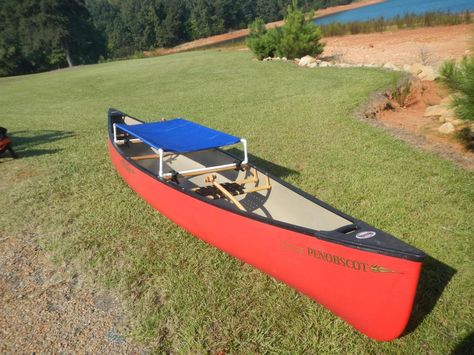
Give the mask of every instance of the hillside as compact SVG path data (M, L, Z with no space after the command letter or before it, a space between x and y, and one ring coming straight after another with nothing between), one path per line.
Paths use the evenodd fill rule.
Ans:
M1 158L0 192L3 210L0 216L0 244L18 238L38 247L51 261L88 280L80 288L104 291L117 297L125 306L121 335L158 352L187 353L450 353L472 342L474 315L472 300L473 173L427 152L422 152L355 117L353 112L376 90L396 83L399 73L365 68L322 68L313 71L282 62L255 62L248 52L197 51L167 56L79 67L40 74L0 79L1 125L9 129L20 159ZM248 139L252 162L343 211L387 231L425 251L430 256L425 264L412 320L405 336L390 343L378 343L365 337L318 304L277 281L194 238L149 207L128 188L113 169L107 153L106 111L111 106L150 121L165 117L183 117ZM65 334L75 340L75 334L87 331L97 338L108 336L107 329L91 329L93 323L68 321L58 310L50 318L63 326L61 332L46 334L51 343L46 349L34 348L35 338L46 336L40 331L30 333L27 329L45 329L43 324L28 324L28 313L43 311L43 302L25 312L24 287L0 273L0 288L11 289L14 295L0 299L12 311L6 314L0 306L0 340L0 352L76 352L87 351L88 338L64 343ZM4 253L0 258L0 265L35 263L35 259L22 259L20 255Z

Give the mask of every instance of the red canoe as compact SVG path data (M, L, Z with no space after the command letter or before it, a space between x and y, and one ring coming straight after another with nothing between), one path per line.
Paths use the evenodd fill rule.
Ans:
M245 140L181 119L174 119L152 123L145 123L115 109L110 109L108 114L109 128L109 153L115 168L128 185L158 211L197 237L259 269L305 294L326 307L366 335L377 340L388 341L401 335L410 317L422 263L425 256L423 252L386 233L341 212L323 202L256 167L247 161L247 149ZM218 148L222 146L241 143L244 147L244 158L239 159Z

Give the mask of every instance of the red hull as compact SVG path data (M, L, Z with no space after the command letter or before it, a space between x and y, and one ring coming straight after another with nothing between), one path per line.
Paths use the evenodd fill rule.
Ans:
M421 262L412 261L357 249L321 240L315 237L250 218L216 206L189 195L155 178L135 167L118 152L113 144L109 141L109 151L112 161L118 172L130 187L158 211L197 237L239 259L258 268L268 274L302 292L326 307L360 331L370 337L382 341L391 340L401 335L409 319L416 291L421 266Z

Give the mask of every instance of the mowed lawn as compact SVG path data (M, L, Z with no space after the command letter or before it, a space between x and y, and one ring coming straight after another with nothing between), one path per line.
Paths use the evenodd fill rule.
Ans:
M108 289L122 299L126 307L130 338L147 343L155 350L188 353L216 352L235 353L425 353L444 354L466 347L472 340L474 326L473 273L474 255L474 174L434 155L420 151L355 117L354 110L366 101L371 92L395 83L399 74L380 70L327 68L301 69L289 63L252 61L249 52L202 51L156 58L115 62L27 76L0 79L0 125L8 127L22 160L2 159L0 165L0 235L35 238L58 263L66 263L91 277L97 288ZM111 165L107 152L106 111L111 106L145 120L157 120L163 117L182 117L246 138L254 161L264 168L343 211L389 232L430 254L423 272L413 317L406 335L390 343L380 343L369 339L316 303L296 291L193 237L157 213L124 184ZM337 287L336 281L327 288Z

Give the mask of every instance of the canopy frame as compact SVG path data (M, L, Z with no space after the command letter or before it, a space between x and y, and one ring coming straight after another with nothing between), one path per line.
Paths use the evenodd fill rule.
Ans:
M158 172L158 176L166 180L172 180L176 175L185 176L194 176L220 171L230 170L239 168L240 166L244 166L248 164L248 157L247 142L245 138L241 138L239 143L242 143L244 152L244 158L241 162L237 162L233 163L200 168L164 173L163 169L164 163L164 155L165 151L161 148L157 149L151 146L150 147L157 155L159 159ZM116 123L113 123L113 135L114 143L118 145L128 143L126 142L141 143L145 143L138 137L130 139L118 139ZM127 132L127 134L134 135L130 132ZM151 156L147 156L147 158L151 158ZM139 159L133 159L135 160L141 160ZM132 157L132 158L138 158L136 157Z

